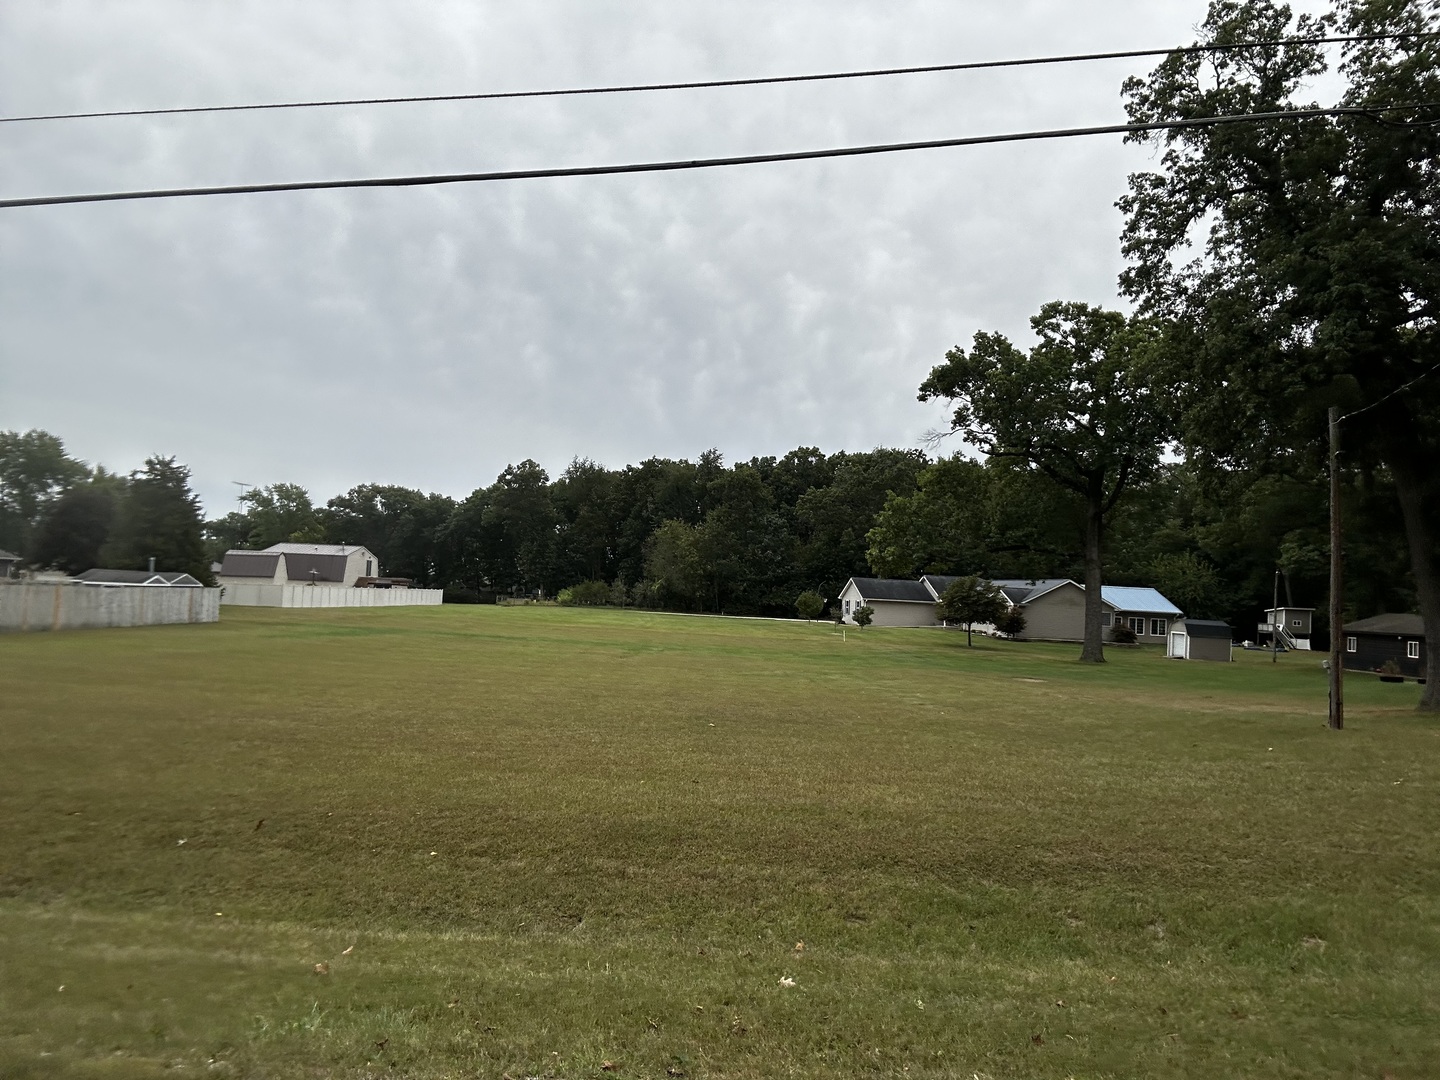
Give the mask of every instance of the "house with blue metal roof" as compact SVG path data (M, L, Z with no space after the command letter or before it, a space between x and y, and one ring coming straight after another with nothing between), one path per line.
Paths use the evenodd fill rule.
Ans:
M840 593L841 617L845 622L853 622L853 610L863 604L871 606L876 626L939 626L934 608L945 591L957 577L931 574L916 580L851 578ZM1084 586L1068 578L1064 579L995 579L991 582L1025 615L1026 627L1021 639L1082 642L1084 635ZM1138 643L1165 645L1172 623L1182 617L1182 612L1154 587L1106 586L1102 589L1103 622L1106 640L1112 640L1117 627L1126 627L1134 632Z

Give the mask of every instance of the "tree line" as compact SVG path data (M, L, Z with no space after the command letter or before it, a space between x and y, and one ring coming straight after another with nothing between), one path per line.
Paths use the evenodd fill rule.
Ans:
M1006 457L930 456L913 448L827 454L813 447L727 465L717 450L691 461L655 458L616 470L578 459L553 480L534 460L513 465L463 499L391 485L363 484L318 505L301 485L279 482L246 492L238 509L206 521L189 486L189 471L171 458L155 457L127 477L79 462L49 432L0 432L0 547L20 551L31 564L77 573L95 566L141 569L153 555L159 567L210 579L210 565L231 548L257 549L288 541L365 545L376 554L385 573L446 591L450 600L572 592L580 601L714 613L795 616L797 596L810 589L830 601L850 576L915 577L923 573L1085 579L1085 497L1040 470ZM1108 511L1105 583L1155 586L1191 616L1226 618L1242 630L1257 621L1281 569L1281 601L1323 608L1328 552L1325 474L1298 456L1285 467L1216 473L1182 460L1159 462ZM1352 533L1348 602L1355 615L1412 608L1417 597L1407 569L1403 526L1394 510L1394 485L1380 472L1353 476L1345 488Z

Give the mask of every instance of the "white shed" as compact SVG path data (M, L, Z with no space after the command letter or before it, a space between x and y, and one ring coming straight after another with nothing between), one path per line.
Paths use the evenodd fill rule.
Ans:
M1167 657L1179 659L1230 662L1233 658L1233 630L1227 623L1208 620L1184 619L1172 624L1167 641Z

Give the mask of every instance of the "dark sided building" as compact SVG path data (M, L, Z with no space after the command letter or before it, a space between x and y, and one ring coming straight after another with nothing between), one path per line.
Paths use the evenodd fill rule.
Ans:
M1425 638L1422 617L1417 614L1383 614L1345 624L1342 656L1344 670L1377 673L1392 660L1400 675L1417 679L1425 679Z

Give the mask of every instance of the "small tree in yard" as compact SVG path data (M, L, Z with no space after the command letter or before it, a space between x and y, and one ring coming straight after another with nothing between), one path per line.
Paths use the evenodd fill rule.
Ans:
M1011 606L1001 616L994 621L996 629L1008 637L1013 638L1024 632L1026 624L1025 614L1020 608Z
M820 616L823 611L825 604L824 598L814 590L806 590L799 595L796 602L796 608L799 616L807 621L812 621Z
M873 620L874 612L873 608L869 604L864 604L854 609L852 616L856 624L863 629L871 624Z
M988 581L972 576L960 577L946 589L937 607L937 617L943 622L965 625L967 633L967 646L973 646L973 624L978 623L995 623L1008 609L1008 602L998 588Z

